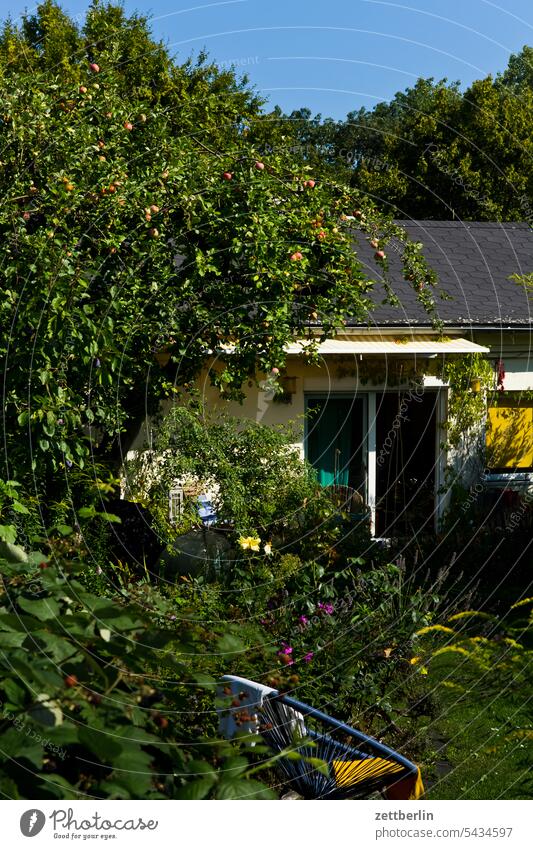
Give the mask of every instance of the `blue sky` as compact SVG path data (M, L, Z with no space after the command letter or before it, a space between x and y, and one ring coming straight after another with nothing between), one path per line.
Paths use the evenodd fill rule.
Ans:
M411 84L420 76L461 80L464 84L504 68L511 53L519 51L525 43L533 44L533 0L378 0L217 0L159 0L131 2L127 0L126 8L152 14L154 33L165 41L182 61L204 48L217 63L234 63L272 104L279 104L286 112L304 105L324 116L344 117L346 113L363 105L369 108ZM67 0L62 4L71 14L79 15L87 8L87 2ZM7 7L15 20L29 4L13 0Z

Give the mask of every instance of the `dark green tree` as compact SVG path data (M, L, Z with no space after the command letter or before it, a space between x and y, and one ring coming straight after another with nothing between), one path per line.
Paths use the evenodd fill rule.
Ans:
M533 185L531 165L533 126L533 49L526 46L519 54L511 56L508 67L502 74L476 81L462 93L458 83L420 78L414 86L396 94L389 103L379 103L372 111L365 108L349 113L344 122L324 121L304 110L285 117L286 134L293 133L295 150L300 145L303 155L312 161L321 161L325 170L334 179L361 190L381 209L399 218L489 220L529 220Z

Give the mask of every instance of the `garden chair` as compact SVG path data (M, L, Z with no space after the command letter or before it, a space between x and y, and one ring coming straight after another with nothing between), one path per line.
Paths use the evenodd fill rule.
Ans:
M241 737L254 744L254 734L261 738L278 757L276 764L291 788L306 799L364 799L378 793L388 799L418 799L424 791L419 768L400 754L370 737L329 716L274 689L236 676L225 675L218 695L227 697L229 707L219 707L219 731L228 739Z

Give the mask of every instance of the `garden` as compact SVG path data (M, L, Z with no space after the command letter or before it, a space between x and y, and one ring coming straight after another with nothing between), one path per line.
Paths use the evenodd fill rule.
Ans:
M0 793L11 799L279 799L291 789L278 772L279 753L240 737L223 739L218 713L231 707L220 683L226 673L250 679L313 706L388 745L420 766L429 798L519 798L531 795L533 612L526 561L530 532L485 528L474 551L468 542L478 506L458 490L439 539L401 540L389 547L373 539L365 517L356 519L318 484L314 469L294 451L292 427L274 428L206 409L191 388L208 355L218 355L213 381L222 399L243 400L248 382L283 369L285 344L296 334L306 338L320 314L324 336L334 335L349 318L367 318L371 282L353 250L353 231L368 241L387 286L387 244L400 244L406 286L435 323L434 275L405 231L360 188L341 178L319 180L318 162L306 160L278 121L265 121L264 104L247 82L201 58L179 65L152 36L146 19L112 4L93 2L81 26L48 0L18 26L6 21L0 36L2 243L3 468L0 491ZM518 566L502 591L501 574L512 555ZM130 451L136 434L149 421L146 446ZM483 559L482 587L473 580Z
M176 405L159 428L160 442L130 462L126 473L130 506L138 505L151 533L144 532L145 555L135 556L116 538L121 519L104 509L79 508L74 526L56 520L42 536L34 533L32 551L4 541L0 616L2 793L11 798L280 798L290 789L276 771L274 754L243 739L225 740L219 736L217 709L227 707L217 684L227 672L266 684L335 716L406 754L420 765L429 798L500 798L503 787L514 798L527 796L532 739L531 714L524 696L530 686L533 599L527 597L504 610L466 606L480 601L480 594L457 586L458 570L448 567L420 572L410 552L396 553L373 542L365 522L356 523L317 485L314 473L291 449L291 433L219 416L210 420L195 404ZM175 478L218 483L213 502L216 524L203 524L196 490L191 486L179 518L171 525L164 495ZM13 482L3 488L3 514L15 530L39 525L30 501Z

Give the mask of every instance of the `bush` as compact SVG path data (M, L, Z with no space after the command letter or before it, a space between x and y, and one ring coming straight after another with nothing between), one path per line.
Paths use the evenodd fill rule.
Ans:
M140 453L126 468L128 491L136 498L143 499L154 513L162 503L166 509L169 489L179 480L194 480L212 492L218 523L229 523L239 533L259 532L264 535L299 531L308 521L307 514L324 501L324 495L318 486L313 468L301 458L293 446L294 436L289 429L269 427L248 420L231 417L221 412L207 413L192 405L173 407L158 427L152 450Z
M241 646L229 632L221 639L198 624L177 620L172 603L146 585L141 594L142 601L97 596L87 590L82 579L85 565L74 557L75 540L56 541L48 559L42 553L31 553L26 564L2 561L3 583L0 592L0 792L7 798L77 798L84 797L129 799L202 798L209 795L216 798L273 798L271 791L247 776L248 762L231 743L217 741L215 736L203 739L203 729L197 725L204 688L211 689L215 682L209 675L195 672L196 659L211 646L213 651L230 651Z

